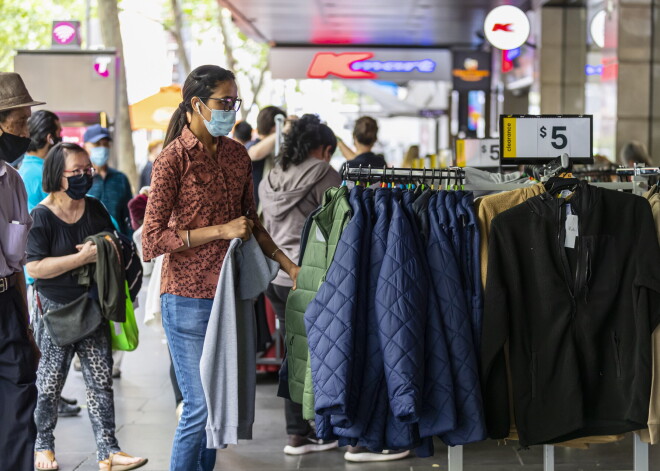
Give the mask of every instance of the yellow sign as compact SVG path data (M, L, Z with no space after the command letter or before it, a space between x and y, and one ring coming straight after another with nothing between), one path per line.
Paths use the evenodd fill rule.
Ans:
M457 166L460 167L465 167L466 165L465 146L465 140L461 139L456 141L456 154Z
M517 157L516 150L516 118L512 117L504 117L503 120L503 128L501 131L503 134L503 143L502 156L504 158L513 158Z

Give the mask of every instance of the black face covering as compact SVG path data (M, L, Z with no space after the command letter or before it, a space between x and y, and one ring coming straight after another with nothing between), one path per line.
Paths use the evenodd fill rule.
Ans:
M31 138L26 138L3 132L0 136L0 160L4 160L11 164L24 154L27 150L31 142Z
M92 186L93 180L91 176L87 174L83 174L77 176L67 177L68 185L68 189L64 191L69 197L75 200L79 200L85 197L89 190Z

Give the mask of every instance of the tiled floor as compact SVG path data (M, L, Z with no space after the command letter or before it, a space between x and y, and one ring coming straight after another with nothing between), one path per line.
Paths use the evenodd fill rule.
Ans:
M122 448L128 453L149 457L149 464L141 469L164 471L168 469L169 455L176 422L174 412L174 401L168 374L168 355L160 333L144 326L141 331L141 345L136 351L125 355L122 370L122 378L115 382L115 392L117 435ZM353 464L343 461L343 451L338 450L299 457L290 457L283 454L282 449L286 441L282 400L275 396L276 380L274 376L259 377L257 393L257 415L254 430L254 440L218 453L216 470L246 471L269 470L276 471L302 469L309 470L394 471L447 470L446 448L439 442L436 447L437 455L428 459L410 458L396 462L373 464ZM464 447L464 471L539 471L543 470L542 447L521 451L514 445L498 446L495 442L485 442ZM80 417L60 419L56 431L57 458L63 471L89 471L98 469L95 456L95 447L89 420L84 410ZM588 450L556 449L556 469L563 471L617 471L633 469L632 439L615 444L595 446ZM63 395L85 402L84 385L81 374L71 370ZM651 447L651 471L660 471L660 447ZM142 314L138 309L138 320Z

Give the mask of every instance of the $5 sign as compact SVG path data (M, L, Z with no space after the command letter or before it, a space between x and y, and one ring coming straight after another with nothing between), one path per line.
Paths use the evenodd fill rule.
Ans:
M567 137L565 133L567 129L567 126L552 126L551 133L551 143L552 147L558 150L565 149L568 143ZM541 138L545 139L548 135L546 126L542 126L539 133Z

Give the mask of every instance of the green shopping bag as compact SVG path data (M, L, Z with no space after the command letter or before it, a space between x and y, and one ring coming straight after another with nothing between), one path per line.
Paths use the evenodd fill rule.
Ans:
M117 323L110 320L111 344L113 350L128 351L132 351L137 348L139 341L139 333L137 323L135 317L133 304L130 298L128 283L125 284L126 302L126 321L123 323Z

